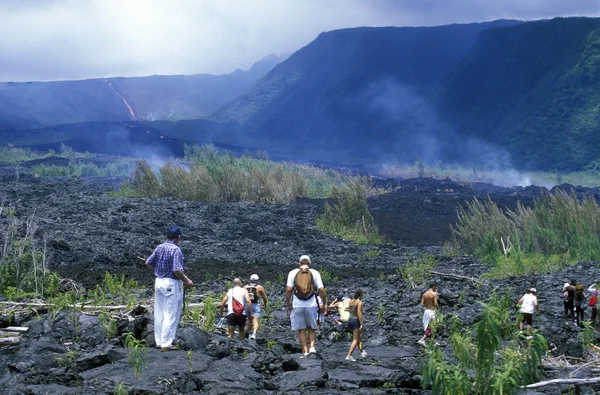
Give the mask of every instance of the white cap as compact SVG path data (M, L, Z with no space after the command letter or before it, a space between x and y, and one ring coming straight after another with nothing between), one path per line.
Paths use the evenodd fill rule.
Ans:
M250 280L259 280L259 276L257 274L253 274L250 276Z
M536 293L536 288L532 288L528 291L531 293Z
M305 264L310 264L311 262L310 257L307 255L303 255L299 258L299 262Z

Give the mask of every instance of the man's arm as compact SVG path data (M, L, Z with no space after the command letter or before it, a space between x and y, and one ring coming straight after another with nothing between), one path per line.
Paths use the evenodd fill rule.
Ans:
M251 301L248 293L246 289L244 296L246 303L247 306L249 311L249 317L251 317L253 316L252 305L252 301Z
M193 282L182 272L178 271L174 271L173 273L178 279L182 280L185 286L187 287L191 287L193 284Z
M322 301L322 306L320 306L322 314L325 315L326 315L328 309L327 308L327 303L326 292L324 287L320 287L318 291L320 297Z
M222 316L222 312L224 307L227 302L228 297L227 293L226 293L221 302L219 306L220 310L219 309L219 314L220 318Z
M286 302L286 309L289 313L290 312L292 307L291 304L291 300L292 292L293 288L287 285L285 294Z
M264 288L265 287L259 286L258 288L258 292L261 296L263 300L264 307L266 308L267 304L267 297L266 292Z

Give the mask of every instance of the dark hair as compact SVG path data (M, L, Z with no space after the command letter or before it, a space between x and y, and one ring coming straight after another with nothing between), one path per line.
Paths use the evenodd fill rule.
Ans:
M172 240L173 240L180 236L181 232L180 228L177 226L171 226L167 231L167 239Z
M433 288L436 287L436 283L432 282L431 284L430 282L429 288Z
M358 299L362 297L363 296L363 292L362 289L357 289L354 294L354 299Z

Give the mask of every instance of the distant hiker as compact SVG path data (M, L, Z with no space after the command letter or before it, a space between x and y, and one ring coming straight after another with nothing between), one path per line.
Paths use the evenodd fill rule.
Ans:
M247 322L249 337L249 339L255 339L259 328L259 320L261 313L261 307L259 301L259 297L262 298L265 310L267 306L267 296L264 287L258 283L259 277L257 274L251 274L249 283L243 287L248 291L250 300L252 303L252 319ZM246 315L250 316L248 309L246 306Z
M181 238L181 229L177 226L170 226L167 231L167 240L155 248L151 256L146 260L145 264L154 271L155 277L154 332L156 345L163 351L167 351L177 349L173 345L183 305L183 286L190 287L194 284L184 273L184 258L181 250L178 245Z
M576 284L577 284L575 280L572 280L568 286L567 287L567 305L568 315L574 322L575 320L574 311L575 311L574 307L575 289Z
M586 297L584 291L584 286L581 284L577 284L575 292L574 304L575 308L576 323L578 327L583 327L584 311L587 306L586 301Z
M539 311L539 304L536 295L536 288L531 288L528 293L523 296L518 302L517 304L521 306L520 309L520 313L524 316L519 324L520 331L523 332L524 326L526 323L527 327L527 332L528 338L531 338L531 333L533 318L534 311L537 312Z
M317 270L310 268L311 261L308 255L302 255L299 259L299 268L293 270L289 272L286 285L286 309L290 316L292 330L298 331L299 338L304 356L306 356L310 353L316 353L315 345L316 337L315 331L318 327L317 321L318 317L318 309L324 314L326 314L327 305L326 292L320 274ZM316 297L317 292L321 299L323 304L319 305Z
M426 347L426 341L424 340L432 336L432 330L430 325L435 317L435 312L438 308L438 296L436 292L436 283L431 283L429 288L422 296L420 305L425 308L423 319L424 336L417 342Z
M361 355L363 358L367 356L367 352L362 349L361 332L363 328L363 304L362 300L363 292L360 288L354 294L353 299L349 301L349 313L348 326L353 332L353 339L348 353L345 359L349 361L355 361L352 355L357 345L361 351Z
M562 290L562 294L564 309L564 316L569 318L572 314L572 308L569 303L569 295L568 288L570 287L570 283L566 282L563 286Z
M334 301L327 308L333 309L337 309L337 314L332 317L333 322L339 325L348 321L349 317L349 312L348 305L351 299L347 297L341 296L343 295L338 295Z
M594 327L597 316L597 301L599 292L597 283L593 283L588 289L588 293L589 292L591 296L588 305L591 309L591 323Z
M239 278L235 278L232 282L233 286L224 296L220 304L220 316L226 304L228 307L227 319L228 329L228 338L232 339L234 335L235 327L239 327L239 339L242 340L245 338L245 327L247 318L246 313L252 318L252 303L246 289L242 287L242 283Z

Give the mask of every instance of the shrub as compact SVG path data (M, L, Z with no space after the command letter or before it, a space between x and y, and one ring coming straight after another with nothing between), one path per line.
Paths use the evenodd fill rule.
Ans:
M123 193L140 196L153 197L169 196L181 199L211 202L230 202L249 201L261 203L278 204L288 203L302 196L317 198L330 196L334 187L348 184L358 177L351 177L332 170L324 170L313 166L299 165L284 162L280 163L269 161L262 152L253 156L247 153L238 158L231 151L217 150L213 145L185 147L185 159L189 162L189 166L171 161L161 166L157 175L146 161L139 161L132 180L123 185Z
M531 209L519 203L514 211L510 210L502 211L491 199L483 203L476 199L467 203L466 208L458 209L458 222L452 229L455 241L468 251L472 252L495 267L496 276L504 272L508 275L518 275L550 272L560 269L566 262L580 260L591 261L600 260L600 208L593 198L586 198L581 201L575 196L560 191L555 195L548 195L536 201ZM513 244L509 256L504 256L500 240L506 241L510 238Z
M418 258L408 261L402 268L398 269L403 279L410 288L414 288L421 285L425 282L428 272L432 270L438 263L438 260L433 255L425 254Z
M523 346L502 336L502 328L510 315L497 306L485 305L479 320L474 326L474 334L467 329L460 330L461 325L453 322L450 340L456 363L448 363L441 349L431 341L426 351L426 358L421 368L423 388L430 387L433 393L448 394L511 394L520 386L537 380L542 356L547 349L547 343L544 337L538 333L534 333L533 339ZM475 375L471 378L468 373L473 370ZM493 304L500 305L504 303L497 300Z
M111 163L104 167L100 167L92 163L71 163L65 166L55 165L39 165L33 166L31 172L36 175L42 177L127 177L133 174L135 161L132 159L120 159Z
M352 240L359 244L383 244L374 220L368 209L365 189L359 181L355 181L344 189L333 188L332 193L333 204L326 203L324 213L317 217L317 226L325 232L346 239Z
M8 215L8 223L1 235L0 264L0 293L9 294L13 297L19 297L28 294L33 294L44 297L55 294L60 280L57 274L50 271L47 266L46 244L39 246L34 237L37 230L37 225L33 214L28 217L24 223L18 219L13 208L0 206L0 214ZM19 235L17 230L23 226L25 230L25 235Z

